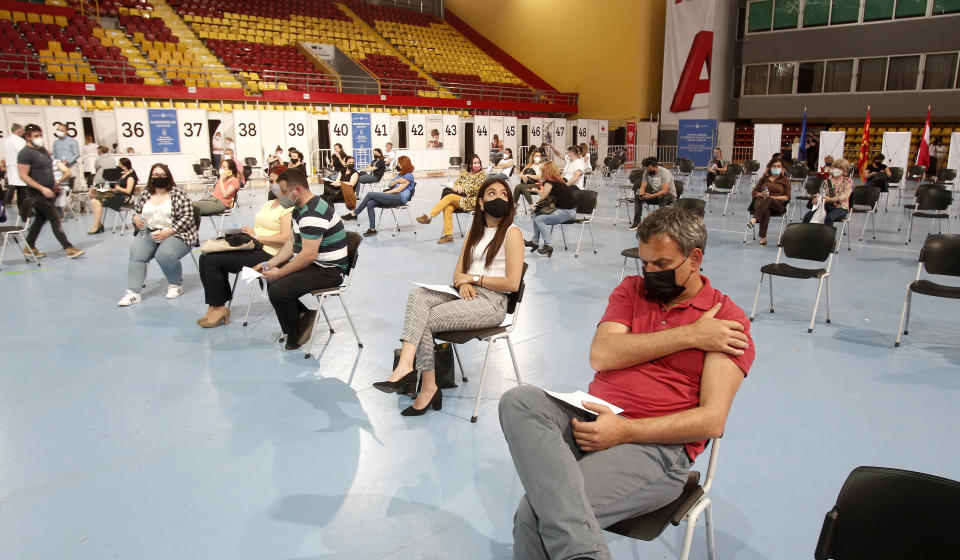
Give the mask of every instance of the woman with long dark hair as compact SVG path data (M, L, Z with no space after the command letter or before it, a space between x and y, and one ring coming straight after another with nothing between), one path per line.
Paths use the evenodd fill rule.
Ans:
M127 306L141 302L140 292L143 287L149 261L155 258L168 282L166 299L174 299L183 294L181 260L199 242L193 207L185 192L175 184L169 169L165 164L157 163L152 166L146 186L142 194L135 200L133 222L138 230L131 244L128 268L128 288L123 298L118 302L118 306Z
M441 244L453 242L453 213L457 210L468 212L474 210L474 203L479 189L486 177L480 157L472 154L468 159L469 163L466 169L462 170L459 176L451 186L444 189L442 198L429 212L416 218L419 223L428 224L439 214L443 213L443 229L442 236L436 243Z
M91 189L89 195L90 205L94 214L94 228L88 235L100 234L105 230L102 221L104 208L109 208L119 212L123 206L129 204L138 181L138 177L132 167L131 161L124 156L118 160L117 167L121 170L122 176L117 184L108 186L109 190L102 192Z
M374 383L374 387L385 392L406 393L416 386L417 378L415 367L421 371L421 389L413 404L400 413L405 416L423 415L431 406L440 411L442 404L442 394L436 383L435 376L433 333L497 327L505 319L508 294L519 289L522 274L524 241L520 229L513 224L514 202L508 185L501 179L491 179L484 182L474 199L476 211L453 274L453 285L460 297L423 288L413 288L407 299L401 350L398 364L387 381Z
M767 245L766 236L771 215L783 215L790 200L791 194L790 178L786 176L781 159L775 157L768 163L765 171L752 192L752 201L748 209L752 216L747 225L751 228L758 226L760 238L760 245Z
M223 159L218 169L219 178L210 196L196 201L192 204L202 216L221 214L233 206L235 197L241 186L239 176L238 167L234 159Z
M400 168L398 175L387 185L387 190L380 192L371 192L367 194L354 210L341 216L342 221L356 220L358 215L366 208L368 214L369 228L362 234L367 237L377 235L375 209L381 206L395 206L407 203L414 194L416 183L413 173L414 167L408 156L400 156L397 161Z

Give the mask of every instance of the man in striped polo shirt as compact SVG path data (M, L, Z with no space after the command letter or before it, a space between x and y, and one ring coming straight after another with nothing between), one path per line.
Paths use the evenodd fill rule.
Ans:
M269 284L268 294L286 339L285 349L294 350L309 341L317 311L308 309L300 300L301 296L319 289L339 286L348 263L348 253L345 228L332 206L310 191L306 177L300 169L287 169L276 178L281 191L278 201L284 207L295 207L292 216L292 237L272 259L255 267Z

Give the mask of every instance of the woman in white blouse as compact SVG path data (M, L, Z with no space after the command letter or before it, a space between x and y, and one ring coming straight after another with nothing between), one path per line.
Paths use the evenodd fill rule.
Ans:
M401 340L402 346L398 364L387 381L374 383L374 387L385 392L407 393L416 386L417 377L413 367L420 369L422 383L420 392L411 406L400 413L405 416L423 415L430 406L439 411L442 406L442 394L436 383L435 374L433 333L497 327L505 318L508 295L520 288L523 263L524 240L520 229L513 224L514 202L508 185L501 179L488 179L483 183L476 197L474 218L453 274L453 285L461 297L422 288L413 288L408 297Z
M127 306L138 303L142 300L140 292L144 285L149 261L155 258L168 281L166 299L173 299L183 295L181 259L189 253L192 247L198 244L197 228L191 202L183 190L177 187L167 166L158 162L152 166L145 190L136 200L133 222L138 230L131 245L128 269L128 289L123 298L118 302L118 306Z

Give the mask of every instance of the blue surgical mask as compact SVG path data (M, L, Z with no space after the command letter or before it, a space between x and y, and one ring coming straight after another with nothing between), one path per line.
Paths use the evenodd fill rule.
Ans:
M776 176L780 175L782 170L781 168L772 168L770 171L771 175Z

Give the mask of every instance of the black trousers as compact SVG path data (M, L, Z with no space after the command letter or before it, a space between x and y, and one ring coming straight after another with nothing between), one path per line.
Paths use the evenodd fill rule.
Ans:
M65 250L72 246L64 231L58 211L54 203L54 199L50 199L40 196L29 196L24 199L24 206L23 213L29 217L31 208L35 218L27 234L26 238L27 242L30 247L35 247L36 240L43 226L50 221L52 232Z
M668 193L652 199L641 199L639 196L640 191L639 187L634 187L635 203L635 211L634 222L639 222L642 220L643 210L643 205L646 204L660 208L671 205L676 201L675 195Z
M282 278L269 285L268 294L270 301L274 308L283 333L290 339L295 340L299 336L298 325L300 315L308 309L298 298L315 290L339 286L342 282L343 274L340 268L330 267L322 267L316 264L311 264L305 268Z
M223 306L232 299L231 286L228 275L232 273L239 273L244 266L251 267L268 260L273 257L263 250L256 249L252 250L216 252L212 253L203 253L199 260L199 268L201 281L204 289L204 295L207 305L218 307Z

